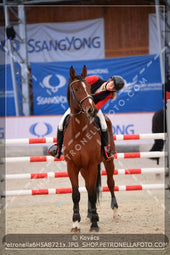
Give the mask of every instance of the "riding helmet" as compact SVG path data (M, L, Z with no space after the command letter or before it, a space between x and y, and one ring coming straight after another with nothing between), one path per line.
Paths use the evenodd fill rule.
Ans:
M114 82L115 87L116 91L117 91L121 90L124 86L125 83L122 77L118 76L112 76L111 78Z

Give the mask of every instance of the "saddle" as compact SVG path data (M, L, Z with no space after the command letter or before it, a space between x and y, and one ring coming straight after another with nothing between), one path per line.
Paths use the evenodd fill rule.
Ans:
M94 121L94 126L100 134L101 136L101 128L100 121L98 116L95 116ZM67 115L64 121L63 126L63 131L64 133L69 123L70 119L70 115Z

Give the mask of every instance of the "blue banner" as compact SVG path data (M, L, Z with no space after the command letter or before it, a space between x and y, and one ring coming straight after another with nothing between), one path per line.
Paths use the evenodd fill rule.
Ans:
M15 104L14 99L14 94L12 78L11 72L11 68L10 64L6 65L0 65L0 85L1 83L0 90L1 105L0 110L0 116L16 116ZM22 104L21 89L21 85L20 76L18 75L16 75L17 88L19 105L19 114L22 115ZM18 72L20 71L20 67L17 63L17 66ZM5 83L5 88L1 85Z
M67 88L69 77L69 70L72 65L75 69L77 74L81 74L82 69L85 64L87 67L88 75L96 75L105 80L114 75L119 75L123 77L126 83L124 88L117 93L117 99L114 101L110 100L103 106L102 111L105 113L155 112L163 107L163 98L160 69L160 61L158 55L143 55L145 56L140 56L116 58L97 60L81 61L61 62L39 63L31 63L33 90L33 95L34 115L62 115L66 111L68 107L66 93L67 95ZM4 106L5 110L6 116L16 116L14 100L14 93L12 83L11 70L10 65L0 65L0 74L1 84L6 80L6 88L0 88L0 94L2 106L0 109L0 116L4 116ZM19 76L17 76L18 94L20 105L20 109L22 110L21 92ZM6 66L6 74L4 70ZM21 111L19 115L23 115Z
M124 57L98 60L62 62L42 63L31 63L33 86L34 115L59 115L64 113L68 107L66 95L69 76L69 70L72 65L78 74L80 74L84 65L87 67L88 75L96 75L105 80L114 75L119 75L123 77L126 82L125 88L117 93L117 98L115 101L111 100L101 109L105 113L119 113L142 112L155 112L163 107L163 100L161 79L159 55L146 55L142 56Z

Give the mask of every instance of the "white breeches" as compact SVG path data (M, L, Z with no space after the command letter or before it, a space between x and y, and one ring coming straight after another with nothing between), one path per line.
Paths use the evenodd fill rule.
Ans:
M106 131L107 130L107 126L104 115L103 114L101 110L99 110L97 114L98 118L99 116L102 131ZM66 117L66 116L70 114L70 108L68 108L66 112L64 114L59 123L58 128L60 131L63 131L64 127L63 128L64 121Z
M66 116L70 114L70 108L68 108L66 112L64 114L59 123L58 128L60 131L63 131L64 127L63 128L64 121L66 117Z
M104 115L103 114L101 110L99 110L97 114L98 118L99 116L102 131L106 131L107 130L107 126Z

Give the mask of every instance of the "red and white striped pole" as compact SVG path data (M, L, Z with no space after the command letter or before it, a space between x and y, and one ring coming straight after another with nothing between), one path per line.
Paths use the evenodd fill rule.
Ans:
M156 139L161 139L166 140L167 136L167 134L165 133L155 133L151 134L138 134L120 135L113 135L113 137L115 141L128 140L139 140ZM57 141L58 140L54 137L47 137L45 138L33 138L15 139L6 139L4 142L6 145L23 144L39 144L52 143L56 143ZM1 144L2 142L3 141L0 141Z
M9 180L18 179L16 180L23 179L36 179L53 178L63 178L68 177L68 173L66 172L46 172L42 173L34 173L16 174L9 174L4 177L4 179ZM164 173L166 169L162 168L137 168L135 169L115 169L114 171L114 175L126 175L141 174L158 173ZM102 170L101 173L102 176L106 176L107 174L105 170Z
M57 159L51 156L41 156L23 157L12 157L4 158L3 157L2 162L8 163L21 162L31 162L29 163L37 162L41 162L58 161L64 161L65 159L63 155L59 158L61 159ZM163 157L167 155L167 152L162 151L155 152L157 151L152 151L154 152L135 152L123 153L119 153L115 154L115 159L122 159L139 158L148 158Z
M11 196L30 195L41 195L60 194L65 194L72 193L72 188L62 188L58 189L48 189L30 190L24 190L6 191L4 194L4 196ZM115 191L129 191L146 190L151 190L164 189L166 185L162 184L144 184L142 185L129 185L115 186ZM110 188L106 187L102 187L102 192L108 192ZM84 187L80 187L79 190L81 192L86 192L86 188Z

